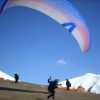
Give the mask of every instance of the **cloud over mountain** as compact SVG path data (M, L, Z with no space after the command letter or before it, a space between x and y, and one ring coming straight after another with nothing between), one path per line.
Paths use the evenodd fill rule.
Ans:
M57 61L57 64L66 65L67 64L66 61L65 61L62 59L61 59Z

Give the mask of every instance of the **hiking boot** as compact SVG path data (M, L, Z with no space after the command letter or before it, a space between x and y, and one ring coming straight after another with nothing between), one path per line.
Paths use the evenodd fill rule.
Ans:
M47 99L49 100L49 96L47 96Z
M55 99L53 96L52 99Z

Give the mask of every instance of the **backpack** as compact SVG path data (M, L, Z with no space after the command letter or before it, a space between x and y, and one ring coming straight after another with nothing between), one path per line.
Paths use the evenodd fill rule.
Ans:
M71 87L71 83L69 81L69 87Z
M50 87L48 85L47 90L49 93L50 91Z

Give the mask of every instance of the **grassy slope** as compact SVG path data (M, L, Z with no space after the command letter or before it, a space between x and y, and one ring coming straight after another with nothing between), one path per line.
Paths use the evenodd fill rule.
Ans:
M47 100L46 98L48 97L46 96L50 94L47 92L47 88L45 85L44 87L39 85L28 83L23 82L19 82L18 84L13 83L15 82L9 81L0 81L0 100ZM60 89L56 89L56 94L55 96L56 100L100 100L100 94L87 93L83 93L68 91Z

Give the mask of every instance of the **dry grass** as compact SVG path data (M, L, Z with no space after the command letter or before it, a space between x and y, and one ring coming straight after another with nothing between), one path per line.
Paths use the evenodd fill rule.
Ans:
M35 84L27 83L23 82L19 82L18 84L13 83L15 82L9 81L0 81L0 100L47 100L47 95L49 95L48 91L47 93L47 88L46 86L42 86ZM100 94L86 93L82 93L70 91L68 91L60 89L56 89L56 94L55 96L56 100L100 100ZM48 99L50 100L53 98Z

